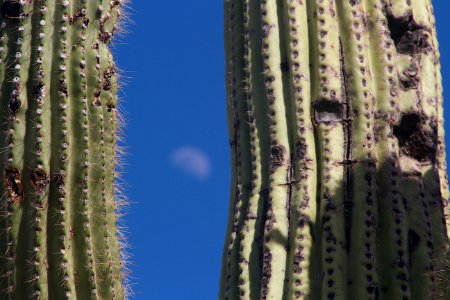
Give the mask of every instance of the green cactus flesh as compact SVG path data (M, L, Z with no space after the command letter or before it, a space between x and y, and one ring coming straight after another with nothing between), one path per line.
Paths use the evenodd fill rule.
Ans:
M448 299L449 269L447 206L449 196L444 143L442 92L438 47L431 0L350 0L225 0L225 44L227 60L227 110L231 151L232 171L229 222L225 245L219 299L236 299L384 299L388 300L427 299Z
M120 246L116 224L115 173L117 114L117 86L116 69L108 45L115 29L123 1L95 0L4 0L0 2L1 15L0 40L0 177L1 209L0 218L0 299L124 299L126 295L123 280Z

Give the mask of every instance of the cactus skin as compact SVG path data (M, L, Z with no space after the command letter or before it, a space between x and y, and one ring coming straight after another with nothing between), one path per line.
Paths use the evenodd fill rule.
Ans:
M361 0L353 1L323 0L224 0L228 129L230 138L232 170L229 222L225 242L219 299L335 299L447 299L450 280L448 204L449 196L444 143L442 92L438 46L431 0Z
M125 287L120 245L116 223L115 176L117 116L117 76L109 45L120 15L123 0L2 0L0 4L0 128L0 177L1 210L0 217L0 299L125 299L127 295Z

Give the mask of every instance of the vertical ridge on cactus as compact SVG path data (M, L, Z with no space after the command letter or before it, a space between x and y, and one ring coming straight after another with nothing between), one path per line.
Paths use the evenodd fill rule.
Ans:
M437 38L431 1L408 1L360 0L356 1L224 0L228 128L230 138L232 171L229 223L225 242L219 299L447 299L450 280L448 205L449 197L443 123L442 89Z
M0 219L0 299L123 299L127 297L124 279L121 246L116 225L117 202L115 196L115 163L117 155L116 137L117 127L117 75L109 44L117 25L123 1L97 0L2 0L0 4L0 120L0 177L1 208Z

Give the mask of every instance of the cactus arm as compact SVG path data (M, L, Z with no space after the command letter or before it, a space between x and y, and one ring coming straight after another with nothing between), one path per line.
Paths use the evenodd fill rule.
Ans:
M295 299L303 297L310 299L315 296L317 289L315 280L309 276L308 271L315 273L318 266L318 260L314 258L313 247L316 242L314 238L317 234L313 225L317 222L316 214L317 210L316 201L317 172L314 133L312 121L312 114L310 105L311 87L309 67L309 40L304 38L301 33L308 28L306 3L291 1L286 4L284 8L285 19L289 21L288 53L287 57L289 80L289 86L293 100L290 108L292 115L293 139L291 143L291 154L294 171L291 179L294 189L291 201L290 227L291 235L289 241L289 250L286 268L286 277L289 281L285 288L286 299Z
M51 169L51 177L49 190L48 241L49 272L48 277L49 282L56 282L60 284L49 284L49 297L59 299L76 299L75 287L74 268L72 257L71 237L71 206L68 200L66 187L68 164L68 125L68 106L67 63L66 59L69 51L68 40L70 28L69 23L70 6L62 0L56 0L55 5L54 30L53 37L54 49L51 73L55 75L51 81L49 90L51 102L52 134L51 144L53 145L50 161Z

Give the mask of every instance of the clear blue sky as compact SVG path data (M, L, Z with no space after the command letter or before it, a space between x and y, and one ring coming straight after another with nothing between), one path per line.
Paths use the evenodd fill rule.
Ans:
M135 294L131 299L182 300L202 300L217 299L221 258L228 210L229 172L229 149L225 113L224 60L222 34L222 0L172 1L156 1L134 0L129 7L129 16L133 22L126 25L128 33L116 39L115 48L116 57L123 74L121 104L127 123L125 135L128 154L125 158L124 190L131 202L125 221L128 228L128 232L133 273L130 278ZM442 56L445 96L450 101L450 36L445 25L450 7L448 1L434 0ZM450 117L447 129L447 144L450 145ZM446 115L450 112L450 102L445 103ZM196 161L195 167L185 161Z

